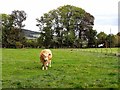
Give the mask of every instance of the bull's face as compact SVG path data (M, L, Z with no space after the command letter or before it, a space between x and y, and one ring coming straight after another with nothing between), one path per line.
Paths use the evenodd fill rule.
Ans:
M46 53L43 53L43 58L45 62L49 60L49 58L50 54L48 52L44 52Z

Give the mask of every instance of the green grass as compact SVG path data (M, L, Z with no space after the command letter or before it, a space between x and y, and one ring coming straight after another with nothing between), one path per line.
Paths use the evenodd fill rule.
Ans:
M88 48L90 49L86 48L88 49L80 49L83 51L95 52L99 53L97 52L101 53L110 54L114 54L119 53L120 49L119 51L119 48Z
M119 81L118 80L118 69L120 66L118 68L118 57L117 57L113 55L108 55L101 53L92 52L86 51L81 51L81 49L52 49L53 55L52 63L52 67L47 70L43 71L41 70L41 66L39 58L39 54L41 50L42 49L2 49L2 84L3 88L99 88L118 88Z

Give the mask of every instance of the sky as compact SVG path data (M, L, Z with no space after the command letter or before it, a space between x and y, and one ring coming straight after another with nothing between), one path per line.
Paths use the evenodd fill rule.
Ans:
M27 25L23 28L28 29L34 31L39 31L39 28L35 25L37 24L36 19L37 18L41 17L43 14L49 12L51 10L56 9L61 6L67 5L71 5L79 7L83 9L87 12L94 16L95 17L93 29L97 30L98 33L102 31L103 31L108 34L112 33L113 34L117 34L118 32L118 3L120 0L0 0L0 13L12 14L10 13L14 10L24 10L27 14L27 18L25 22L24 20L24 24Z

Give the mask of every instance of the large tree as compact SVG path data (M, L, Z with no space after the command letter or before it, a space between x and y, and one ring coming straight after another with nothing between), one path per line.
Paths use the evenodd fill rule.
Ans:
M86 12L86 11L81 8L69 5L65 5L65 6L60 7L54 10L49 11L49 12L44 14L44 15L39 18L37 18L38 25L37 23L37 25L40 29L41 33L40 37L46 48L46 46L48 47L52 45L57 45L59 47L64 46L68 46L66 47L71 46L69 47L77 46L82 47L82 45L83 41L87 40L86 33L85 35L86 31L87 31L91 30L94 23L94 18L91 14ZM76 42L74 41L80 41L80 45L76 45Z
M10 38L8 38L10 34L10 32L13 27L13 18L9 15L5 14L1 14L0 17L1 17L2 31L2 46L5 47L9 47L9 42L8 39Z
M115 38L116 38L117 42L117 45L116 46L120 47L120 32L118 32Z
M103 44L104 48L106 45L106 40L107 34L103 32L101 32L97 34L97 43L99 44Z
M119 41L118 37L114 36L116 35L110 34L109 35L108 34L106 38L107 46L107 47L111 47L109 48L114 47L118 44L118 39Z
M97 38L96 40L97 36L97 31L92 29L91 29L87 31L86 30L86 34L88 43L88 47L93 48L91 47L96 47L97 45Z
M21 45L25 42L25 38L22 32L22 27L24 27L23 22L25 19L26 21L26 15L24 11L20 11L16 10L14 11L10 14L6 15L8 14L2 14L0 15L2 18L1 22L2 24L2 46L5 47L15 47Z
M14 20L14 22L13 22L15 27L19 28L17 29L23 29L21 28L25 26L25 24L23 24L23 21L25 21L27 16L28 15L24 12L26 11L20 10L22 11L17 10L13 10L15 11L12 11L11 16Z

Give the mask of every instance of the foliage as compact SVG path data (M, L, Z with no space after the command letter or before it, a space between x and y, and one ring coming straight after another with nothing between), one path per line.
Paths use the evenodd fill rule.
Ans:
M47 48L54 46L57 47L64 47L62 46L70 47L74 47L75 43L77 42L74 42L80 39L82 41L87 39L86 36L85 32L90 30L91 29L92 31L92 27L94 22L94 17L90 14L88 13L84 10L80 8L74 6L66 5L65 6L57 8L57 9L49 11L49 12L44 14L44 15L39 18L36 19L38 23L37 25L39 28L41 33L40 36L41 39L39 40L42 40L43 46L45 46ZM82 43L80 46L81 47L82 47ZM76 45L78 46L80 45Z
M16 48L21 48L22 46L23 45L19 42L16 42Z
M18 42L22 44L24 44L25 40L24 34L22 33L22 29L21 28L25 26L21 24L23 23L22 22L26 19L26 13L24 11L20 11L16 10L18 11L13 11L12 14L8 15L6 14L2 14L0 15L2 18L1 22L2 20L2 45L3 47L7 47L11 48L9 47L16 48L17 48L16 45L17 41Z
M2 43L4 47L8 47L8 43L9 45L7 38L8 40L8 37L10 33L9 31L11 30L13 24L13 20L11 16L10 18L10 15L5 14L1 14L0 17L3 17L1 18L2 28Z
M115 46L120 47L120 32L118 32L116 36L115 34L115 38L117 42L117 45Z
M22 22L26 20L26 15L25 11L20 10L22 11L16 10L12 11L12 14L11 15L14 20L14 22L13 22L15 27L19 28L20 29L26 25L22 24L24 23Z
M97 47L97 31L95 30L90 29L90 30L86 32L86 34L88 41L88 46L89 48L96 47Z
M105 32L100 32L97 36L98 42L96 43L101 44L103 44L105 47L105 45L107 34L103 33Z
M25 47L32 48L37 48L39 46L37 40L32 40L28 39L27 41L26 39L25 46Z
M11 14L0 14L1 21L0 31L0 36L2 35L2 37L0 37L0 43L2 42L2 47L9 48L20 48L26 47L35 48L39 47L46 48L88 48L100 47L98 46L103 45L102 47L107 47L105 48L112 47L120 47L120 33L119 31L116 35L110 34L107 35L107 34L103 32L97 33L97 31L95 30L93 30L94 21L94 17L92 15L81 8L69 5L64 5L66 6L57 7L59 8L50 11L39 18L35 19L37 20L37 26L39 27L40 31L40 37L34 40L27 40L27 38L25 38L24 34L22 31L25 25L25 24L22 23L26 20L27 16L27 13L26 15L25 11L14 10Z
M111 34L110 34L106 37L107 43L107 47L115 47L115 46L117 42L116 37L115 39L115 35Z
M103 32L101 32L97 34L97 44L103 44L105 46L102 46L107 48L112 47L120 47L120 42L119 44L120 38L119 33L115 35L113 34L108 34L108 35Z

